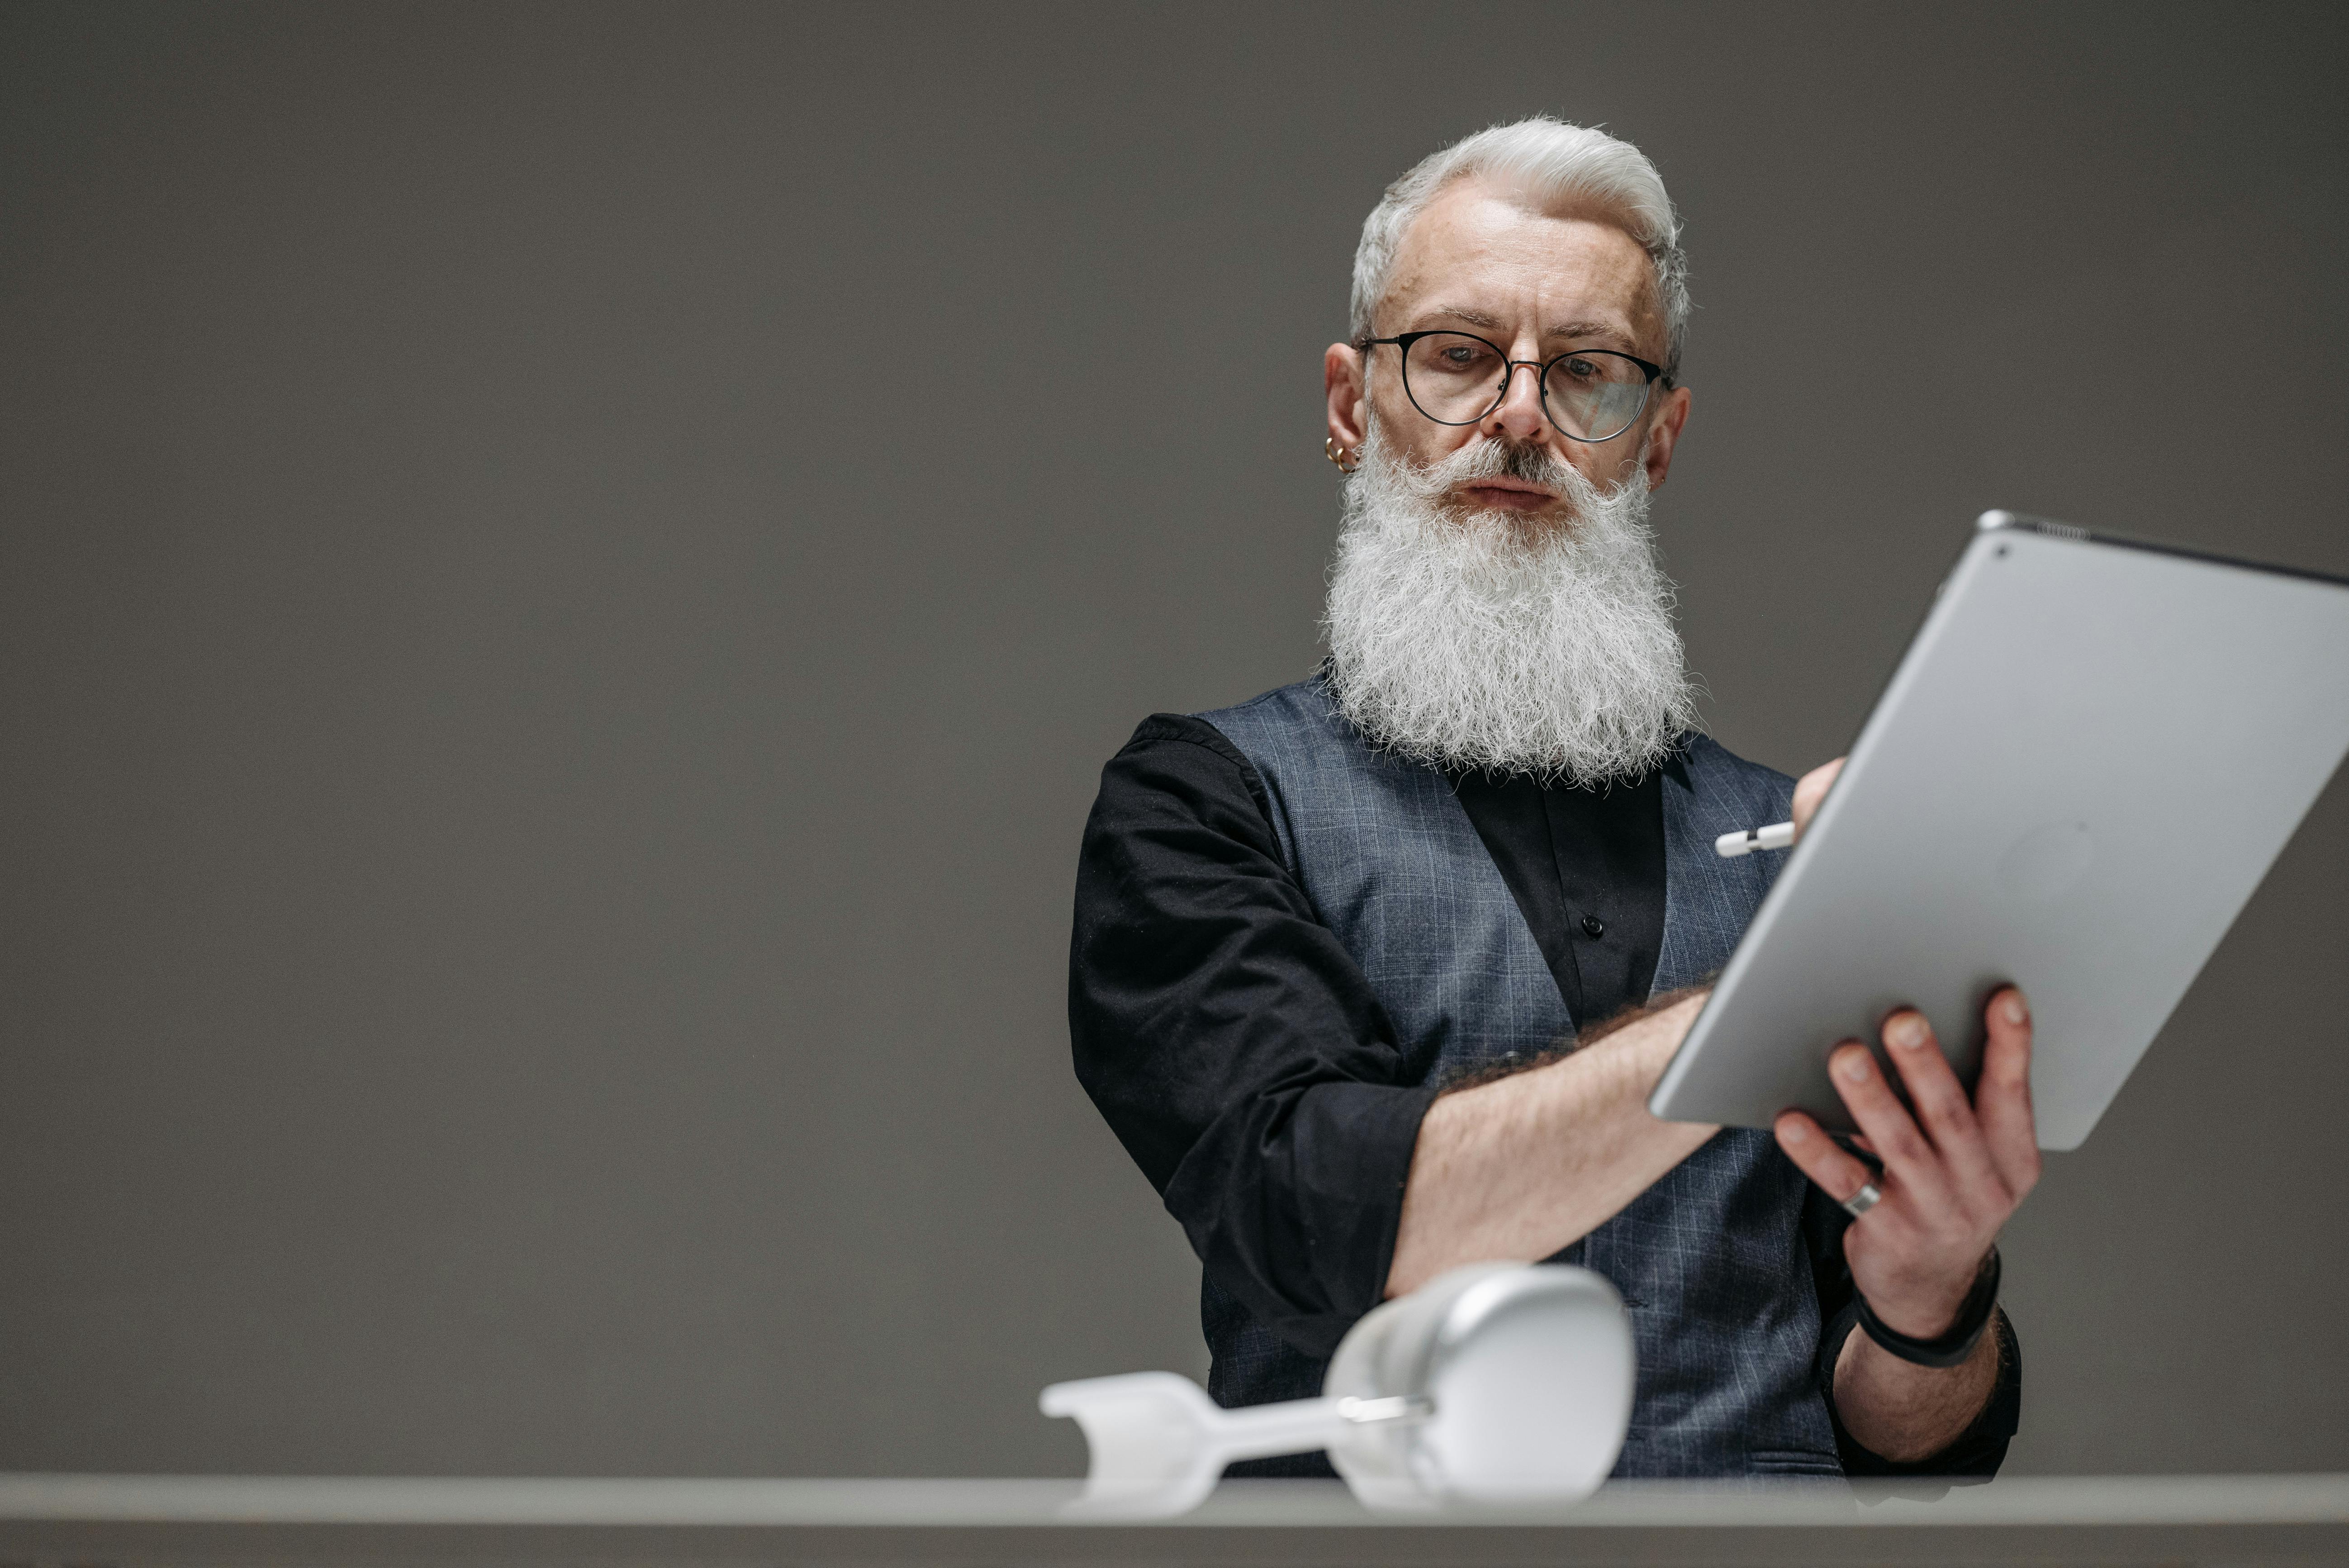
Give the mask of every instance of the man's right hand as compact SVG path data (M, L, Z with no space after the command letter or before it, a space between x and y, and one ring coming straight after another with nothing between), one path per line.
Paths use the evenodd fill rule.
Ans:
M1793 798L1793 817L1797 842L1800 839L1848 758L1838 758L1808 772L1797 782Z

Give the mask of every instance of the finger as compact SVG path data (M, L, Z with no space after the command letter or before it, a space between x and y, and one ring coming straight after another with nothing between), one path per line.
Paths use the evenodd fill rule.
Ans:
M1804 1174L1840 1204L1847 1202L1872 1179L1874 1173L1859 1160L1839 1149L1812 1118L1801 1111L1786 1111L1777 1119L1774 1130L1779 1146Z
M1949 1201L1949 1178L1938 1153L1897 1098L1867 1047L1857 1041L1847 1041L1830 1056L1830 1078L1841 1099L1884 1162L1889 1174L1929 1206L1946 1206Z
M1793 799L1792 815L1798 841L1844 765L1846 758L1839 758L1807 773L1797 782Z
M1940 1048L1930 1021L1914 1009L1904 1009L1888 1017L1882 1032L1888 1053L1907 1088L1914 1114L1957 1182L1966 1185L2000 1184L2000 1174L1991 1156L1970 1098Z
M1990 1156L2013 1198L2018 1202L2036 1182L2042 1167L2029 1081L2034 1034L2027 1002L2019 989L2010 987L1993 995L1986 1010L1987 1042L1975 1099L1976 1115Z

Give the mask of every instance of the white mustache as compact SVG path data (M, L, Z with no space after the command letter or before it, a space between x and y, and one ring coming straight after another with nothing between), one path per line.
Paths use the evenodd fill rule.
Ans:
M1392 458L1396 483L1410 493L1433 501L1459 486L1477 480L1509 478L1538 485L1573 501L1602 493L1578 469L1545 447L1509 440L1481 438L1430 464L1414 464L1398 454ZM1370 461L1371 444L1365 443L1364 464Z

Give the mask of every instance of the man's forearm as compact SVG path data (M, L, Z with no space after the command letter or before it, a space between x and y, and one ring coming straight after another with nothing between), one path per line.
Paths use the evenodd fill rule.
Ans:
M1386 1290L1389 1296L1405 1294L1450 1268L1480 1261L1537 1261L1575 1242L1617 1212L1709 1140L1716 1127L1659 1121L1647 1112L1646 1100L1702 1004L1699 995L1636 1019L1561 1060L1443 1097L1427 1110L1415 1144Z
M1992 1394L1997 1379L2000 1334L1992 1327L1965 1363L1948 1368L1926 1368L1893 1356L1856 1327L1846 1341L1837 1360L1833 1387L1837 1411L1847 1431L1870 1451L1894 1462L1915 1462L1947 1448L1980 1416Z

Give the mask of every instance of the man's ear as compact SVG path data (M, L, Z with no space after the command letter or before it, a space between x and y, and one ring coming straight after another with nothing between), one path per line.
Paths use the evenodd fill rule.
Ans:
M1325 351L1325 385L1329 436L1340 449L1359 449L1368 433L1362 354L1348 344L1334 343Z
M1688 419L1692 400L1691 392L1684 385L1669 392L1658 407L1647 437L1643 457L1650 490L1660 489L1665 482L1676 445Z

